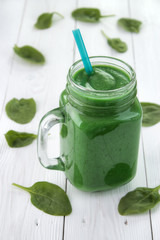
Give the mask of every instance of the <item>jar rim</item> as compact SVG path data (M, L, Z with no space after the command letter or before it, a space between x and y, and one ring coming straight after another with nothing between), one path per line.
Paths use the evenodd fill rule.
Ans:
M119 64L123 64L129 71L126 72L129 74L130 80L125 86L123 86L120 88L109 90L102 90L88 89L83 86L76 84L73 79L73 73L76 67L81 64L81 68L82 70L83 63L81 59L75 62L69 69L67 77L68 82L70 83L72 87L76 88L76 89L84 92L90 94L94 94L98 96L105 96L109 94L110 95L117 95L117 93L122 93L129 90L130 89L136 84L136 74L133 68L128 64L122 60L117 58L106 56L92 56L88 58L92 61L91 62L96 59L98 64L102 63L107 65L107 63L113 66L121 67L120 66ZM110 62L112 61L115 61L115 63ZM123 69L126 71L126 69L124 68ZM108 61L108 62L106 61L107 59Z

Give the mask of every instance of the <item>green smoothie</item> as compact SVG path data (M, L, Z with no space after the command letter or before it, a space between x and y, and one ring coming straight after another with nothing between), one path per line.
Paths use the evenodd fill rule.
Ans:
M101 65L103 66L93 66L93 73L90 75L88 75L84 69L79 70L73 77L74 81L76 84L84 87L89 90L111 90L120 88L124 86L130 81L130 77L123 71L119 69L112 66L105 66Z
M93 66L93 74L87 75L83 68L76 71L70 76L66 89L62 93L60 99L60 106L64 107L65 120L61 125L61 151L65 164L65 172L67 177L72 184L83 191L99 191L114 188L122 185L130 181L136 174L138 150L142 113L140 105L136 97L136 80L133 85L131 75L124 69L114 65L101 64Z

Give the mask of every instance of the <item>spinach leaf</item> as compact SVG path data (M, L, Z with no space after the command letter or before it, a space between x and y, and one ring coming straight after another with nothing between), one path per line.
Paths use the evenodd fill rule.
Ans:
M72 210L70 202L67 195L66 195L65 191L58 186L54 184L47 182L37 182L32 186L28 188L26 187L24 187L14 183L12 185L16 186L30 193L31 197L31 201L34 206L46 213L57 216L65 216L70 214Z
M152 103L142 102L141 101L141 105L143 110L143 117L142 124L145 128L146 127L152 126L158 123L159 121L160 123L160 105Z
M127 31L132 32L138 33L140 32L140 28L142 24L142 22L138 20L129 18L122 18L118 20L118 25L120 26Z
M110 38L103 32L105 31L101 31L102 33L105 37L106 38L109 45L118 52L122 53L127 51L128 48L126 43L121 40L122 39L116 38Z
M13 148L17 148L26 146L32 143L35 138L36 140L37 135L32 134L23 132L17 132L13 130L9 130L11 131L8 131L5 135L6 140L9 146Z
M139 214L145 212L150 209L154 207L160 200L160 197L159 192L160 186L159 186L155 188L148 188L144 187L136 188L135 190L128 193L123 197L121 199L118 206L118 210L120 214L120 215L124 215Z
M95 8L77 8L79 9L75 9L72 13L72 17L77 20L80 21L84 22L88 22L92 23L99 22L100 18L103 18L115 16L116 15L101 15L101 13L99 9Z
M44 13L39 16L37 20L37 21L34 26L38 29L46 29L50 27L51 27L52 23L52 19L53 15L56 15L54 14L61 16L59 17L64 18L60 13L56 12L51 12L53 13Z
M98 90L109 90L115 87L116 82L114 77L110 74L102 70L103 69L94 68L94 73L90 75L90 79L89 77L88 82L93 89Z
M45 62L45 58L41 52L40 52L36 49L28 45L22 47L18 47L16 44L13 49L14 49L15 53L22 58L23 58L30 61L34 63L43 63Z
M14 98L8 102L5 109L7 114L9 118L18 123L23 124L29 123L33 118L35 116L36 110L36 104L33 98L29 99L23 99L23 98L19 100L15 98Z

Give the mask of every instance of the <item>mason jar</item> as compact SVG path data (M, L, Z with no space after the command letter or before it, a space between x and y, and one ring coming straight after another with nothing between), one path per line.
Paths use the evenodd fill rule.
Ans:
M84 191L97 191L108 190L122 185L127 183L133 179L136 173L140 133L142 117L142 111L141 106L136 96L137 92L136 83L136 75L131 66L121 60L110 57L101 56L97 57L90 57L91 65L96 67L101 66L113 67L124 73L130 78L126 85L116 89L106 90L87 89L86 87L78 85L74 80L75 74L83 68L83 64L81 60L74 63L68 71L66 88L62 93L60 97L60 107L51 111L44 116L40 122L38 138L38 154L41 164L48 169L59 170L65 171L66 178L77 188ZM48 131L56 124L60 123L60 158L49 159L46 152Z

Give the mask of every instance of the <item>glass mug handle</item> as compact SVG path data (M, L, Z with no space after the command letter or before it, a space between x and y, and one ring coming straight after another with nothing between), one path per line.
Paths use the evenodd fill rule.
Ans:
M37 148L38 156L39 160L43 167L48 168L46 169L51 169L64 171L65 170L65 166L63 160L62 162L61 156L57 158L48 158L47 153L47 145L48 133L51 128L55 125L59 123L64 122L64 108L60 107L52 110L43 116L43 117L40 122L39 126L38 135Z

